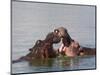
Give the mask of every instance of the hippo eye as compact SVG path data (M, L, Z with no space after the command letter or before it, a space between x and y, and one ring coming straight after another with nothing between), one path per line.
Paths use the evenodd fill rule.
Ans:
M56 29L55 28L54 32L57 33L60 31Z

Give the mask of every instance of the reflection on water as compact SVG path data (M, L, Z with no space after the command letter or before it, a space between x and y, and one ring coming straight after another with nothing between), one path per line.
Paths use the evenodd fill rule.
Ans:
M37 67L41 66L48 67L52 67L53 65L54 59L49 59L51 58L47 59L35 59L29 62L30 67L31 66L35 66Z
M70 58L65 56L63 57L52 58L41 60L43 59L35 59L29 62L27 62L25 61L13 64L13 73L20 73L35 72L33 73L37 72L41 72L54 71L63 71L67 70L65 71L69 70L67 71L72 70L87 69L95 69L95 61L92 60L95 60L95 56L88 56L80 57ZM18 64L21 64L19 66L15 66Z

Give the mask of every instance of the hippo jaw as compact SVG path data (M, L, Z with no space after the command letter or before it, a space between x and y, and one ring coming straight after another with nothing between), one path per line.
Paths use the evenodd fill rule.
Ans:
M55 43L55 44L60 42L61 38L56 34L54 33L56 32L51 32L46 36L45 41L47 42L51 42L52 44Z
M58 36L54 36L53 40L53 44L54 42L55 44L60 42L61 40L62 39Z

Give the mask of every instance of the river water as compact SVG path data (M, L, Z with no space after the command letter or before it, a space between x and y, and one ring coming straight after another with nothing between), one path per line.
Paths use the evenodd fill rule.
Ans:
M28 49L34 46L35 42L40 39L44 39L48 33L53 31L55 28L63 26L64 27L68 30L68 32L73 39L79 42L81 46L89 47L94 48L95 46L95 7L93 6L82 6L68 5L50 4L39 3L21 2L13 1L12 4L12 60L14 60L20 58L20 57L25 55L30 52L28 50ZM36 60L32 62L29 62L25 61L12 64L12 73L23 73L38 72L55 71L59 71L68 70L66 71L72 70L91 69L95 69L96 64L95 57L96 56L87 56L83 57L77 57L73 58L61 57L54 58L46 60ZM55 49L59 48L60 44L53 45Z

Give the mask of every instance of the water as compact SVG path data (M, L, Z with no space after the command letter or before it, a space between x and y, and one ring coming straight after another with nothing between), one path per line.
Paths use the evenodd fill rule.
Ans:
M34 46L35 42L40 39L44 39L49 32L52 32L55 28L63 26L63 27L67 28L70 35L73 39L79 42L82 46L94 48L95 46L95 9L94 7L84 6L62 5L55 4L57 5L51 4L50 5L46 4L35 3L19 2L13 1L12 4L12 60L14 60L20 58L20 57L25 55L30 52L28 50L28 49ZM35 60L32 62L27 62L25 61L13 64L12 65L12 73L22 73L37 72L56 71L68 70L87 69L91 69L95 68L95 56L86 56L84 57L68 58L64 57L60 58L55 58L47 60ZM54 45L55 50L56 49L59 48L60 44L56 44L58 45Z
M13 64L13 71L12 69L13 73L28 73L33 72L33 73L37 72L41 72L56 71L66 71L64 70L68 71L71 70L75 70L90 69L95 69L95 61L92 61L96 59L95 58L94 56L87 56L85 57L78 57L74 58L60 57L62 58L59 57L55 58L51 58L47 60L34 60L30 62L25 62L25 61Z

